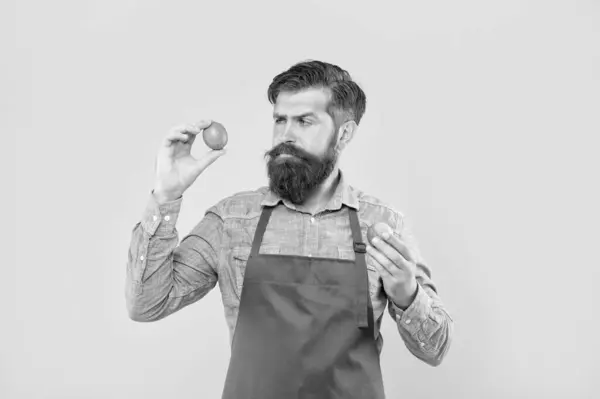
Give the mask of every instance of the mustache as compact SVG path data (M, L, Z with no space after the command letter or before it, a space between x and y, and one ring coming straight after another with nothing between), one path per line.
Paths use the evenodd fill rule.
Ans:
M314 158L309 154L302 150L290 144L282 143L269 150L265 152L265 158L271 158L271 159L284 154L295 156L303 160L308 161Z

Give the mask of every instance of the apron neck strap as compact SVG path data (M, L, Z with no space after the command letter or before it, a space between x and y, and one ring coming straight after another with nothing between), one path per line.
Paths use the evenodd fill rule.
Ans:
M369 286L366 259L366 245L363 241L362 234L356 209L348 207L349 216L353 239L353 246L355 254L355 265L357 280L357 284L356 307L355 307L357 323L359 328L369 328L371 335L374 335L374 324L372 320L372 308L370 304L369 292L368 288Z
M270 206L264 206L262 210L261 214L254 237L251 250L251 257L256 257L259 251L263 236L274 207Z
M353 240L353 246L354 250L357 255L366 253L366 245L363 241L360 225L357 214L357 212L354 208L348 207L350 222Z

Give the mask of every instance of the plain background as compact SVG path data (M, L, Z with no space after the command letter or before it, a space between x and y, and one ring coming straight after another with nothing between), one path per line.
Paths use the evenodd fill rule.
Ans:
M600 395L598 296L599 248L600 12L599 2L538 0L326 1L189 1L79 0L46 2L25 0L4 4L9 53L3 51L2 131L16 141L16 249L1 267L0 398L57 398L219 398L229 358L228 336L218 287L201 301L158 323L141 324L128 320L124 299L125 270L131 229L140 218L153 184L154 156L169 127L210 117L223 123L230 133L229 152L202 175L185 195L178 227L181 239L200 219L207 208L228 195L267 184L263 151L271 147L272 109L265 96L272 77L300 60L321 59L347 68L368 94L367 111L357 136L343 155L341 165L353 185L387 201L407 216L456 325L453 344L443 365L435 369L413 358L404 346L389 315L385 315L382 365L388 398L591 398ZM199 140L193 154L206 152Z

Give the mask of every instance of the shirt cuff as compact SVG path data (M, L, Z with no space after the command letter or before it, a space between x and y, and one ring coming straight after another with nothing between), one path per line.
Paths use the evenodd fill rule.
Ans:
M397 323L400 326L409 332L413 335L417 333L423 323L427 320L431 305L431 298L423 288L418 283L417 293L413 302L406 310L403 310L394 304L392 300L388 300L389 303L388 308L391 316Z
M156 234L163 235L171 235L174 231L181 207L182 196L175 200L167 202L161 205L157 202L152 189L146 207L143 214L141 223L143 230L147 232L151 237Z

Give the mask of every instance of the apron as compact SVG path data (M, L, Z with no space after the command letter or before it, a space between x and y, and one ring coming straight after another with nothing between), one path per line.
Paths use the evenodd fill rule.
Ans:
M369 295L367 270L365 258L366 248L363 242L356 209L348 207L356 261L325 258L258 253L273 207L269 206L263 208L255 234L244 277L238 318L232 342L231 358L221 399L385 399L379 356L375 341L373 311Z

